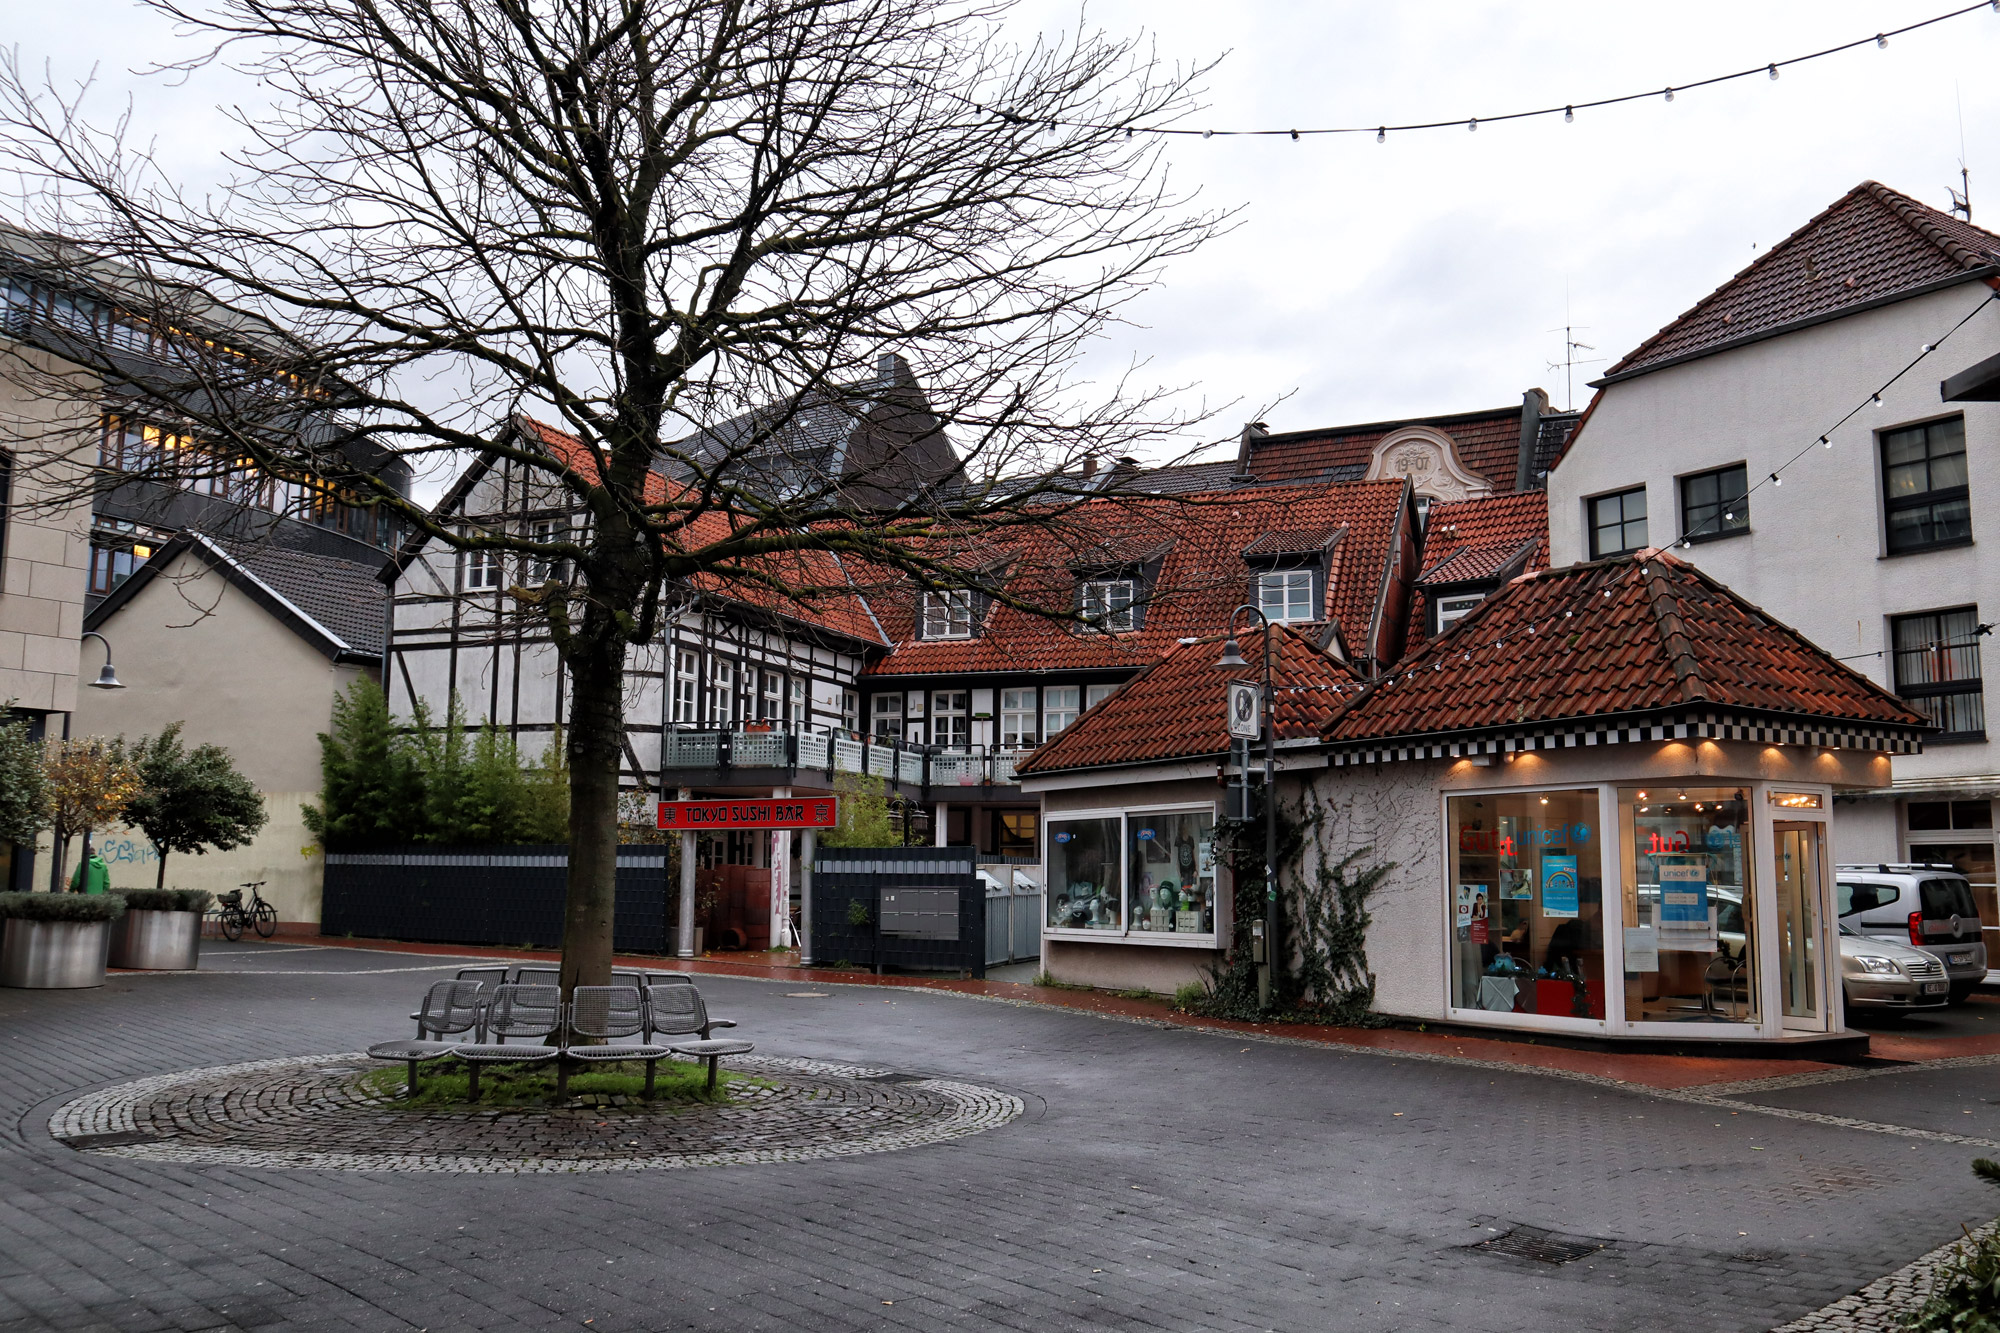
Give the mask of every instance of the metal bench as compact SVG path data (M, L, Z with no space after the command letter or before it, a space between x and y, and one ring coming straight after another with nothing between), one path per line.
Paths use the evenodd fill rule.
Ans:
M712 1039L710 1035L715 1028L732 1028L737 1025L731 1020L709 1018L701 995L695 985L669 985L653 988L647 995L648 1042L658 1035L698 1035L698 1040L670 1042L670 1051L706 1061L708 1069L707 1088L712 1093L716 1085L718 1059L723 1056L749 1053L755 1048L751 1042L731 1039Z
M560 985L560 970L556 968L534 967L520 967L513 980L518 984ZM630 969L614 969L611 974L611 984L646 988L646 972Z
M478 1101L480 1068L489 1064L537 1064L556 1059L561 1052L560 1046L547 1044L549 1036L560 1042L565 1019L559 986L514 983L497 988L480 1024L478 1043L457 1044L448 1052L467 1064L469 1072L468 1100Z
M482 1009L490 999L494 988L507 983L509 968L504 966L460 968L455 973L455 980L478 982L487 988L481 993L479 1004ZM420 1018L420 1013L412 1013L409 1017L414 1021ZM424 1034L420 1025L418 1035L420 1039Z
M469 1043L443 1039L477 1030L485 1010L485 987L476 980L437 981L428 989L421 1008L414 1016L418 1029L416 1039L378 1043L367 1050L371 1058L406 1062L408 1066L408 1087L411 1097L418 1091L418 1063L460 1053Z
M671 1055L671 1048L645 1040L638 1042L623 1040L644 1035L647 1028L645 993L635 985L576 986L570 1003L562 1059L558 1065L558 1101L567 1095L568 1064L572 1059L586 1064L642 1060L646 1063L646 1080L642 1096L650 1100L654 1093L657 1062ZM579 1044L580 1038L593 1044Z

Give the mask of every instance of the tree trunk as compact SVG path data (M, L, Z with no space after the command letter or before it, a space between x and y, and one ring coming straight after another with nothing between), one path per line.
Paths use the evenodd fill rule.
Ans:
M610 984L616 863L618 842L617 803L623 720L624 642L613 632L586 624L567 659L573 688L567 741L570 770L570 827L566 901L560 982L566 998L576 985ZM594 608L585 619L596 619Z
M50 886L49 891L54 894L65 890L64 878L70 834L52 828L52 845Z
M164 890L164 867L167 850L156 845L157 866L156 889Z

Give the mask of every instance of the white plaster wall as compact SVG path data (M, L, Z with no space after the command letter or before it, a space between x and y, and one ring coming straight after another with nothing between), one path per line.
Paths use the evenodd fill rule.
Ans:
M1835 805L1830 831L1831 853L1837 863L1897 861L1903 859L1895 803L1885 799L1867 799L1851 802L1840 802Z
M1891 685L1893 664L1880 651L1888 646L1888 616L1978 602L1983 618L2000 615L2000 403L1942 404L1939 381L2000 351L2000 305L1982 283L1968 283L1638 377L1604 389L1585 427L1549 480L1552 565L1589 558L1584 498L1641 483L1646 484L1650 542L1663 547L1678 534L1677 476L1744 460L1752 486L1801 450L1809 453L1750 499L1751 533L1673 551L1873 679ZM1960 412L1965 418L1975 545L1889 558L1885 557L1876 432ZM1990 743L1937 746L1895 764L1899 782L2000 773L2000 758ZM1984 299L1992 305L1834 436L1832 449L1812 447L1820 435ZM1855 807L1844 807L1835 824L1848 820ZM1997 700L1987 688L1989 719Z
M1365 848L1370 849L1357 866L1392 862L1395 866L1370 899L1366 952L1377 981L1376 1010L1385 1013L1424 1018L1444 1017L1446 984L1443 944L1443 838L1438 790L1448 761L1425 761L1383 765L1379 772L1365 769L1330 769L1315 782L1315 791L1328 808L1321 839L1323 854L1334 862Z

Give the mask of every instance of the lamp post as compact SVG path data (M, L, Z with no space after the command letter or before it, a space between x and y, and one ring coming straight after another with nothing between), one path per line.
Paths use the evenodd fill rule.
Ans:
M90 683L92 688L107 689L121 689L126 687L117 678L112 660L112 650L108 640L101 633L94 631L86 631L78 642L94 638L104 645L106 656L105 662L96 680Z
M1217 667L1232 668L1250 665L1241 654L1236 634L1237 619L1246 611L1257 617L1262 637L1261 724L1265 743L1264 770L1265 839L1264 877L1265 883L1265 914L1263 924L1263 958L1258 970L1259 1005L1264 1010L1271 1008L1274 971L1279 947L1279 918L1276 865L1275 734L1272 625L1267 615L1256 605L1242 604L1232 611L1229 623L1229 635ZM1246 745L1245 766L1247 774L1248 756Z

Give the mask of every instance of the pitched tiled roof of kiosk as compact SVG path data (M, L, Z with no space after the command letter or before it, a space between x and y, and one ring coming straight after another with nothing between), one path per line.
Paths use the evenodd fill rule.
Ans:
M1533 545L1524 573L1546 565L1548 553L1548 514L1546 493L1537 490L1512 494L1498 494L1471 500L1436 503L1430 508L1426 524L1419 582L1438 584L1481 579L1508 565L1526 546Z
M1404 659L1392 674L1368 686L1323 732L1334 744L1513 729L1559 721L1704 707L1910 729L1929 728L1922 714L1686 563L1658 550L1519 577L1447 631Z
M1244 554L1271 533L1314 534L1321 546L1338 534L1330 556L1330 595L1325 610L1357 652L1368 640L1405 501L1405 482L1398 480L1301 487L1267 487L1170 499L1143 496L1093 501L1065 512L1056 523L995 540L986 556L996 568L1004 564L1007 591L1030 606L1071 605L1076 582L1092 567L1158 561L1151 600L1134 632L1100 633L993 600L973 638L925 641L918 636L919 591L908 580L860 581L896 648L867 669L870 675L923 675L1039 669L1128 669L1153 663L1180 638L1215 632L1250 592L1250 569Z
M1214 636L1176 643L1160 661L1026 758L1016 770L1024 774L1192 759L1225 754L1229 747L1225 692L1228 681L1259 677L1260 639L1248 632L1238 642L1251 667L1218 667L1224 639ZM1339 702L1336 687L1353 690L1355 680L1345 665L1320 650L1312 637L1282 625L1273 627L1276 650L1273 675L1278 740L1308 739L1315 736Z
M2000 266L2000 237L1873 181L1865 180L1609 368L1605 380L1637 374L1801 324L1964 278Z

